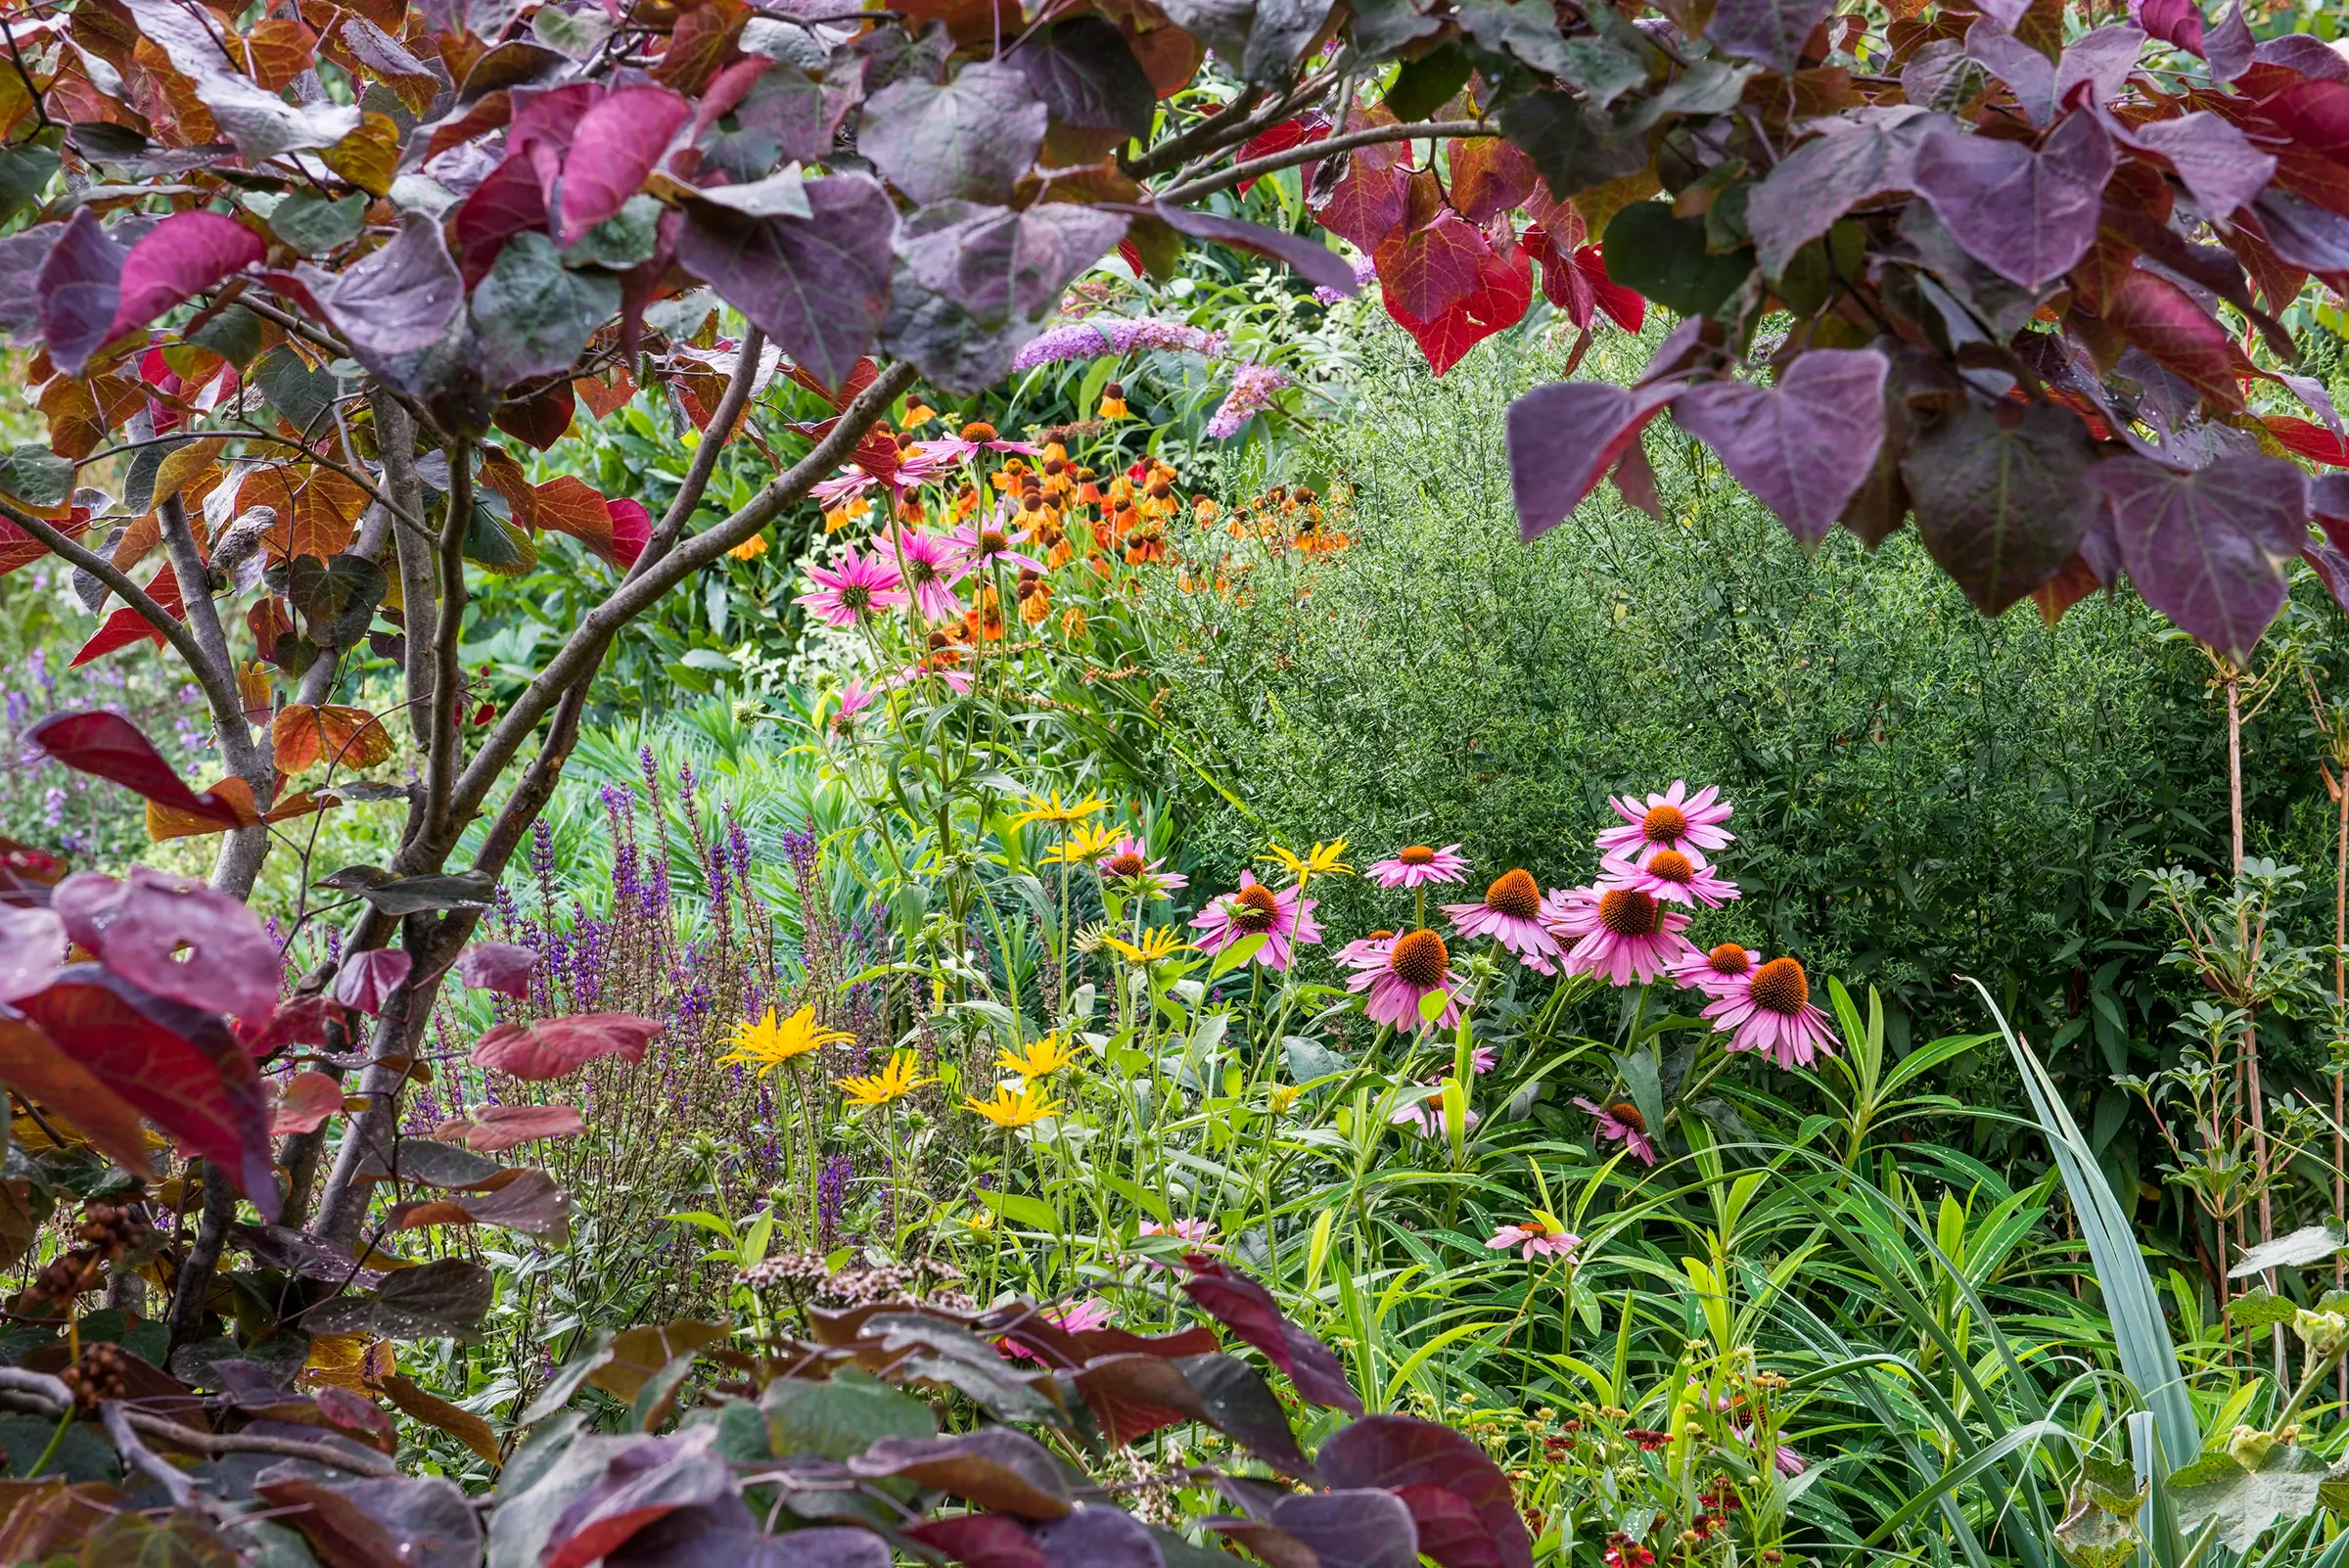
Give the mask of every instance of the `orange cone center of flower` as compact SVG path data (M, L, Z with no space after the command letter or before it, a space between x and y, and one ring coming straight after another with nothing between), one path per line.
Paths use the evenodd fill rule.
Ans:
M994 530L984 530L979 536L981 553L990 554L1001 553L1007 550L1009 542L1006 533Z
M964 426L961 434L964 440L985 441L996 438L997 433L991 425L984 422L973 422Z
M1538 1217L1529 1217L1520 1222L1518 1228L1530 1238L1545 1238L1552 1233L1547 1225Z
M1759 1007L1772 1012L1789 1016L1799 1014L1808 1003L1808 981L1800 962L1790 957L1782 957L1766 962L1756 970L1750 983L1752 998Z
M1412 846L1402 849L1396 857L1405 865L1417 866L1432 864L1435 857L1435 850L1424 846Z
M1643 1117L1634 1103L1626 1101L1611 1104L1607 1107L1608 1115L1637 1131L1644 1132L1645 1129Z
M1686 817L1681 808L1671 804L1653 806L1644 815L1641 826L1643 836L1649 843L1673 843L1685 836L1689 825Z
M1239 931L1251 935L1270 931L1279 913L1276 898L1270 890L1260 884L1251 884L1232 895L1230 908L1231 924Z
M1612 889L1602 894L1598 901L1598 915L1601 925L1609 932L1622 937L1647 937L1657 934L1660 908L1653 896L1637 889Z
M1488 909L1522 919L1531 919L1539 912L1541 900L1540 889L1532 875L1523 869L1511 869L1491 884L1484 901Z
M1421 929L1398 938L1390 951L1389 964L1392 973L1406 984L1420 991L1432 990L1442 984L1448 967L1449 953L1444 941L1434 931Z
M1694 866L1686 855L1677 851L1667 850L1658 852L1651 856L1646 867L1651 875L1663 880L1683 885L1691 883L1695 874Z
M1751 966L1750 954L1739 944L1729 943L1718 945L1709 952L1707 960L1709 968L1714 972L1726 975L1745 974Z
M1140 876L1146 868L1144 860L1138 853L1128 853L1115 855L1108 862L1108 868L1113 876L1121 878L1131 878Z

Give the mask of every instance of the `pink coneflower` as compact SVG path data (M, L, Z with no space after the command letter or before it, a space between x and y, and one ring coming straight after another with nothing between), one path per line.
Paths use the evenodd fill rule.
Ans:
M1692 918L1687 912L1668 906L1640 889L1602 886L1582 890L1551 907L1550 932L1573 943L1565 955L1566 972L1598 975L1617 986L1653 981L1686 956L1692 947L1681 934Z
M964 523L947 540L958 552L966 572L982 572L999 565L1042 574L1048 570L1043 561L1013 549L1012 545L1027 541L1028 531L1013 530L1000 518L983 524L975 520Z
M1622 855L1609 855L1602 860L1599 882L1602 887L1633 888L1668 901L1716 907L1741 896L1735 884L1722 877L1696 853L1676 850L1654 850L1642 863Z
M1397 935L1394 931L1378 930L1345 945L1335 955L1335 962L1349 969L1360 969L1384 962Z
M1471 1054L1471 1070L1474 1075L1481 1076L1489 1073L1497 1063L1497 1054L1494 1047L1479 1046L1473 1048Z
M1047 1305L1038 1309L1035 1316L1071 1334L1095 1331L1110 1325L1114 1318L1114 1313L1107 1303L1096 1297L1088 1297L1071 1303ZM1013 1358L1042 1360L1039 1353L1013 1339L997 1339L995 1348Z
M1215 1222L1203 1218L1182 1218L1166 1225L1154 1221L1143 1221L1137 1227L1137 1236L1172 1235L1184 1243L1187 1252L1195 1254L1220 1254L1224 1249L1217 1239L1218 1227ZM1175 1267L1145 1257L1141 1261L1151 1268L1166 1270Z
M1649 795L1643 805L1627 796L1611 798L1610 803L1628 825L1601 830L1594 841L1602 853L1619 853L1642 862L1658 850L1717 850L1733 841L1734 835L1718 825L1731 814L1732 807L1718 802L1718 786L1709 786L1689 797L1683 780L1675 780L1666 793Z
M1804 1473L1808 1466L1807 1461L1798 1451L1788 1446L1780 1444L1775 1446L1773 1457L1774 1466L1782 1476L1790 1479ZM1742 1442L1753 1444L1756 1440L1751 1428L1734 1427L1735 1436Z
M853 732L857 715L877 700L877 691L852 679L841 690L828 720L829 726L836 735L846 737Z
M845 468L833 478L817 482L810 486L809 494L821 509L828 511L838 504L861 494L877 483L870 474L855 468Z
M1095 862L1100 875L1107 880L1122 883L1134 893L1162 895L1188 887L1184 875L1163 871L1164 859L1151 861L1146 842L1130 835L1120 837L1107 855Z
M1594 1121L1593 1132L1601 1143L1619 1141L1625 1143L1630 1152L1644 1165L1653 1166L1658 1158L1654 1146L1646 1134L1643 1118L1635 1105L1627 1101L1604 1106L1585 1098L1577 1098L1574 1103L1590 1114Z
M1414 1127L1422 1135L1432 1137L1441 1134L1445 1128L1442 1100L1445 1080L1438 1078L1427 1081L1432 1086L1421 1092L1411 1101L1398 1107L1390 1116L1391 1125ZM1470 1106L1464 1110L1464 1127L1473 1129L1480 1120L1479 1114Z
M1421 846L1406 846L1390 858L1372 862L1365 874L1385 889L1413 888L1429 885L1458 883L1464 879L1469 863L1458 853L1462 846L1456 843L1440 849Z
M1824 1013L1809 1002L1809 981L1799 961L1783 956L1761 965L1748 975L1726 982L1716 1000L1703 1009L1702 1016L1713 1020L1716 1031L1733 1035L1725 1048L1733 1051L1760 1051L1785 1069L1811 1064L1820 1050L1832 1055L1836 1039Z
M1489 937L1518 956L1526 966L1545 975L1554 972L1554 961L1562 954L1558 942L1542 923L1543 894L1531 874L1521 869L1511 869L1493 882L1481 903L1444 905L1456 931L1465 938Z
M960 617L965 607L953 588L969 573L952 541L917 530L898 530L895 531L896 551L902 561L901 586L910 593L917 610L930 621L949 621Z
M898 569L892 562L853 550L842 558L836 567L808 566L807 577L815 586L798 596L798 602L827 623L840 629L852 626L868 614L905 603Z
M942 679L954 693L968 695L975 687L974 677L967 671L947 666L935 666L926 661L916 661L884 677L881 683L884 688L894 689L912 684L932 675Z
M1486 1244L1489 1249L1503 1250L1522 1245L1522 1258L1531 1262L1537 1255L1569 1259L1579 1246L1581 1238L1576 1234L1555 1228L1542 1217L1536 1216L1518 1223L1499 1226Z
M1683 988L1697 990L1717 997L1727 994L1762 962L1759 953L1734 943L1726 943L1707 950L1691 948L1688 954L1673 966L1672 975Z
M961 434L925 440L917 445L922 460L939 468L967 461L983 450L1031 455L1039 455L1040 447L1035 443L1003 438L990 426L981 422L965 426Z
M1273 892L1243 869L1239 889L1216 899L1189 924L1205 933L1195 945L1203 952L1213 954L1237 942L1261 934L1267 939L1250 960L1278 972L1286 972L1292 960L1292 945L1317 945L1322 934L1312 913L1320 900L1308 898L1300 900L1300 889L1294 886Z
M1356 971L1347 982L1349 991L1367 993L1363 1015L1371 1022L1409 1032L1422 1027L1421 1003L1428 995L1442 991L1448 995L1437 1025L1451 1028L1458 1020L1457 1004L1451 999L1462 983L1460 976L1449 969L1449 951L1437 932L1421 929L1381 942L1357 942L1339 953L1340 963Z

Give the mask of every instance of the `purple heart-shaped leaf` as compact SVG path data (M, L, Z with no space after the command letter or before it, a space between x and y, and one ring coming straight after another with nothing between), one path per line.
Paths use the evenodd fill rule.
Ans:
M1877 349L1816 349L1799 357L1771 387L1739 382L1699 383L1682 392L1674 409L1674 421L1714 447L1731 476L1762 498L1806 547L1819 544L1869 473L1884 438L1883 388L1888 364Z
M2098 466L2093 480L2112 509L2120 551L2137 590L2148 603L2214 649L2239 661L2246 659L2282 606L2286 592L2285 565L2304 548L2310 508L2306 475L2287 459L2248 454L2222 458L2195 472L2181 474L2138 456L2119 458Z
M2080 260L2095 240L2103 189L2116 160L2111 140L2095 115L2078 112L2061 122L2037 153L2026 144L1942 128L1917 151L1913 167L1914 186L1969 255L2013 282L2034 290L2059 277Z

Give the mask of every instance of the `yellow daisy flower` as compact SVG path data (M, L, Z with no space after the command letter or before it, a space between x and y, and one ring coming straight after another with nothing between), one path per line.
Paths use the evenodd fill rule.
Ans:
M1146 930L1139 945L1114 937L1104 937L1104 943L1128 962L1137 965L1146 965L1165 960L1179 952L1189 950L1192 945L1182 942L1174 929L1163 927Z
M1328 843L1315 843L1308 853L1301 856L1277 843L1270 845L1267 853L1260 858L1277 862L1294 878L1348 873L1353 868L1340 858L1347 849L1347 840L1341 839Z
M1085 824L1075 827L1063 841L1042 853L1039 859L1046 863L1085 864L1095 861L1112 852L1122 835L1122 830L1113 824Z
M966 1096L964 1107L1007 1130L1024 1128L1059 1113L1062 1102L1043 1099L1037 1085L1028 1084L1016 1095L1007 1087L999 1085L992 1101L984 1101Z
M999 1049L996 1066L1000 1071L1016 1075L1032 1083L1048 1077L1065 1069L1079 1058L1081 1050L1074 1040L1059 1031L1023 1045L1019 1053Z
M1054 789L1047 796L1040 793L1029 795L1023 803L1026 808L1013 819L1013 827L1019 827L1037 822L1063 827L1075 825L1108 808L1109 802L1097 793L1064 805L1058 790Z
M842 1090L849 1103L862 1107L878 1107L903 1097L919 1087L940 1081L933 1077L916 1077L916 1053L910 1049L898 1049L880 1073L870 1076L850 1076L834 1081L835 1086Z
M719 1059L720 1065L753 1065L761 1073L784 1066L825 1045L852 1040L853 1035L818 1025L811 1003L779 1023L775 1009L769 1006L760 1019L737 1025L730 1038L735 1049Z

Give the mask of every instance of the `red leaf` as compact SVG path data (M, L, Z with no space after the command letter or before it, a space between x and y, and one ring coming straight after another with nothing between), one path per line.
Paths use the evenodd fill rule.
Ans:
M506 400L497 407L493 419L496 428L540 450L548 450L569 432L576 412L576 398L571 381L558 381L527 398Z
M276 1006L282 967L278 949L251 908L194 879L176 878L145 866L133 866L125 882L95 872L78 873L58 886L51 904L70 939L115 972L147 991L205 1011L246 1018L265 1018Z
M136 611L125 604L115 610L70 661L69 668L78 668L109 653L149 640L159 648L165 645L165 639ZM175 620L186 620L178 580L170 566L161 567L144 587L147 595Z
M707 1453L708 1442L676 1442L648 1438L617 1451L603 1476L570 1501L551 1527L540 1568L584 1568L614 1551L648 1525L679 1509L701 1506L732 1494L732 1477L724 1462Z
M1329 122L1317 114L1299 118L1294 117L1271 126L1244 144L1235 156L1235 162L1244 162L1325 138L1332 132ZM1255 176L1239 183L1236 190L1243 195L1257 182ZM1308 164L1306 178L1310 184L1312 165Z
M1182 1288L1199 1306L1289 1374L1299 1396L1312 1403L1359 1414L1362 1407L1334 1355L1324 1343L1281 1314L1270 1293L1260 1282L1218 1260L1195 1254L1185 1260L1194 1271Z
M272 1135L312 1132L343 1108L343 1090L340 1083L325 1073L314 1070L305 1070L297 1074L280 1086L270 1128Z
M281 1201L271 1166L268 1099L253 1062L218 1017L150 993L99 965L74 965L47 990L23 1001L22 1008L65 1053L190 1152L206 1158L273 1223Z
M1636 334L1642 331L1646 300L1636 291L1614 283L1606 273L1602 248L1594 244L1582 247L1575 252L1574 264L1589 281L1599 308L1625 332Z
M651 171L675 132L692 118L691 107L675 93L660 87L633 87L611 92L579 118L563 164L561 203L563 243L575 243L587 229L616 214Z
M292 1045L327 1046L326 1025L331 1021L340 1021L344 1015L342 1007L324 994L305 994L285 1002L259 1022L240 1021L236 1028L240 1039L257 1062L265 1062Z
M1542 289L1545 298L1568 316L1575 327L1587 329L1596 308L1595 291L1590 276L1578 266L1571 252L1562 250L1552 241L1547 224L1531 225L1522 239L1527 252L1540 263Z
M412 956L401 948L372 948L345 957L337 975L334 992L335 1000L346 1008L379 1015L390 998L407 979L412 970Z
M214 288L228 275L260 263L266 254L264 243L253 230L222 214L199 208L167 216L131 247L123 263L116 311L106 335L109 340L130 329L145 327L167 310L202 292Z
M23 1097L67 1120L100 1151L141 1178L154 1178L138 1112L105 1085L86 1067L57 1045L29 1020L9 1008L0 1007L0 1082Z
M467 1118L445 1123L436 1130L435 1136L461 1140L467 1147L484 1154L497 1153L535 1139L574 1135L584 1132L584 1124L576 1108L567 1105L483 1105Z
M2103 301L2100 315L2106 323L2122 332L2127 340L2192 386L2217 412L2232 412L2244 406L2234 363L2236 350L2227 330L2176 285L2143 268L2131 268Z
M1367 160L1363 155L1371 149L1357 149L1346 171L1314 214L1323 227L1355 244L1363 253L1375 252L1403 221L1406 208L1405 180L1390 163Z
M662 1021L625 1014L586 1014L524 1024L502 1024L484 1034L471 1054L471 1063L529 1081L545 1081L568 1076L592 1061L617 1055L632 1063L641 1060L647 1043L667 1026Z
M2279 442L2297 455L2314 461L2349 468L2349 443L2322 425L2293 416L2272 416L2264 418L2262 422Z
M1482 224L1490 218L1517 208L1537 187L1537 173L1529 156L1515 144L1497 136L1448 142L1451 175L1451 198L1454 208L1471 224Z
M11 521L0 517L0 576L41 560L50 554L47 545L35 539ZM57 530L69 537L78 538L87 530L90 520L88 509L74 508L68 519L51 521Z
M2260 110L2289 133L2296 143L2343 162L2349 162L2349 84L2337 81L2308 80L2299 83L2264 102Z
M1480 1561L1497 1561L1505 1568L1531 1568L1532 1555L1506 1476L1474 1440L1437 1423L1401 1415L1372 1415L1347 1426L1322 1446L1315 1462L1327 1484L1340 1489L1398 1490L1416 1519L1441 1521L1440 1535L1452 1541L1458 1554L1449 1556L1432 1548L1424 1536L1420 1547L1448 1568L1468 1568ZM1460 1538L1462 1521L1450 1506L1429 1501L1427 1514L1421 1514L1422 1500L1412 1496L1423 1488L1447 1493L1467 1506L1495 1557L1485 1558Z
M460 982L468 988L493 991L520 1000L529 1000L530 978L538 961L537 953L519 945L499 943L476 943L463 949L456 962L455 969Z
M1389 311L1400 323L1431 322L1480 288L1480 267L1493 250L1481 231L1447 209L1422 229L1405 236L1392 236L1377 248L1373 259Z
M452 235L460 251L460 269L468 292L485 277L508 239L517 234L545 227L548 215L542 189L528 156L510 156L500 162L456 209Z
M652 533L652 523L648 513L641 503L633 499L620 498L607 502L612 522L614 557L622 569L632 568L649 543Z
M908 1528L902 1532L908 1538L971 1568L1047 1568L1047 1559L1022 1524L1002 1515L974 1513L934 1520Z
M1520 322L1531 302L1532 262L1522 247L1512 246L1503 254L1487 254L1478 266L1478 288L1431 320L1419 320L1398 304L1391 293L1387 298L1388 313L1417 340L1435 374L1442 375L1481 340Z

